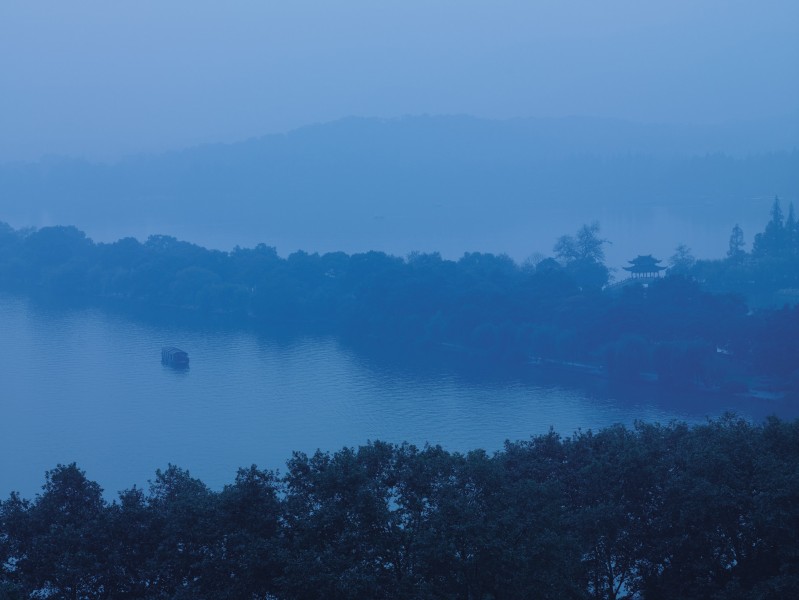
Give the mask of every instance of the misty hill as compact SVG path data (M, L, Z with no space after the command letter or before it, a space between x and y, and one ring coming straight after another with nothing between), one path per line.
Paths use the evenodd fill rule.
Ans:
M688 243L699 256L722 256L730 229L737 221L746 232L759 230L775 194L789 202L799 197L799 151L792 140L799 140L794 123L757 123L703 128L647 125L586 118L487 120L465 117L410 117L399 119L347 119L231 144L208 145L159 155L131 157L110 165L58 158L0 167L0 218L17 226L74 223L97 239L115 239L126 234L140 237L167 231L205 245L224 248L266 242L286 254L296 249L357 252L375 249L395 253L437 250L454 257L471 250L506 252L519 260L534 252L549 252L557 232L573 229L577 223L598 219L616 244L609 252L610 265L618 265L631 255L654 252L667 259L675 241Z

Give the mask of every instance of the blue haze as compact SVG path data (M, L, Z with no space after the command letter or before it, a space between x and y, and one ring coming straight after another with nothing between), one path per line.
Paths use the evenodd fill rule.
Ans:
M401 119L348 119L232 144L207 145L178 152L132 157L110 165L64 159L0 166L0 215L16 227L74 224L98 242L163 233L222 250L265 243L286 255L296 250L319 252L380 250L401 256L413 251L440 252L453 259L468 251L506 253L521 262L534 253L549 254L558 236L575 230L581 223L599 220L607 237L609 266L618 268L638 253L668 259L678 244L685 243L700 257L723 256L731 228L739 222L751 244L754 233L762 230L775 194L786 203L799 199L799 129L788 120L705 127L647 126L626 121L584 118L488 120L469 117L408 117Z
M281 251L439 251L454 258L466 251L507 252L519 261L536 252L547 254L557 236L597 218L614 244L608 255L614 268L640 252L666 258L678 243L687 243L699 256L720 256L733 223L741 223L749 240L764 224L769 203L776 194L786 201L797 200L799 124L799 4L791 0L713 0L643 3L632 0L541 0L341 1L258 2L251 0L112 3L95 0L25 2L13 0L0 4L0 195L0 219L19 227L74 223L96 240L164 233L222 249L265 242ZM697 165L696 157L716 157Z
M17 227L74 224L99 241L161 233L224 249L265 242L281 251L439 251L451 258L468 251L506 252L519 261L536 252L548 255L556 238L595 218L602 221L612 267L641 252L664 258L682 241L701 256L723 256L731 225L741 223L749 243L766 221L772 198L799 201L799 4L795 0L607 1L579 0L297 1L285 2L187 0L120 2L97 0L5 0L0 8L0 219ZM325 338L277 342L235 332L203 332L148 326L87 310L35 309L23 301L2 296L0 303L0 368L4 417L0 423L0 498L14 487L29 497L55 463L75 460L111 492L145 480L172 460L216 487L231 480L237 466L279 467L292 450L332 449L373 439L443 442L449 449L498 448L503 439L544 432L551 424L567 435L573 429L641 419L704 418L673 398L622 400L604 391L514 378L466 379L447 370L423 371L380 365ZM192 356L192 369L184 375L163 369L157 360L161 343L183 344Z
M43 1L5 0L0 7L0 161L34 160L48 153L108 161L132 153L172 150L209 142L229 142L351 116L376 117L429 114L466 114L487 118L589 116L652 123L701 125L780 118L799 121L799 5L793 0L675 0L667 2L568 0L437 0L366 0L269 2L192 0L112 2L101 0Z

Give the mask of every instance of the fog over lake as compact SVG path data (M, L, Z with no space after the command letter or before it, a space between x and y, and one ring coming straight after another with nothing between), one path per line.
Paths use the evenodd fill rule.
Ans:
M799 80L793 75L799 54L799 10L792 0L761 3L712 0L645 5L628 0L555 2L437 2L435 6L415 1L266 4L252 3L140 2L112 7L96 0L78 0L69 4L6 2L0 10L0 219L16 226L75 225L99 242L162 233L221 250L266 243L285 255L299 249L311 252L440 252L453 259L468 251L507 253L520 262L535 253L549 254L557 237L598 219L608 240L608 263L616 269L641 252L666 260L681 242L703 258L723 257L731 228L739 222L751 247L752 236L763 227L774 195L787 202L799 199Z
M672 395L646 387L625 391L604 389L598 382L571 374L551 376L528 369L509 371L494 366L460 369L436 356L419 357L415 364L365 355L327 338L273 339L244 332L150 324L92 309L69 309L43 306L3 294L0 303L3 420L0 425L0 496L15 490L30 498L41 487L45 470L74 460L111 495L135 484L141 487L169 462L187 469L217 490L233 480L237 468L257 464L262 468L281 469L293 451L335 450L376 440L439 444L452 451L499 450L506 439L519 440L554 429L565 436L579 429L596 429L618 422L631 425L635 420L668 422L674 418L697 422L731 409L757 421L773 411L791 417L790 409L781 403L702 398L701 409L691 394ZM190 353L191 365L188 371L174 370L159 363L162 344L178 344Z
M399 256L428 251L455 260L466 252L505 253L519 264L551 256L558 237L598 220L611 278L637 254L653 254L666 264L679 243L688 245L699 259L725 257L732 226L742 225L746 252L766 223L775 195L787 206L799 200L799 80L792 76L799 51L797 3L674 2L655 7L625 0L560 2L367 2L264 4L142 1L127 6L81 0L63 4L6 2L0 9L0 221L20 229L75 225L98 243L162 234L223 251L265 243L284 257L299 250L311 253L382 251ZM145 481L155 468L176 461L218 487L249 462L277 468L292 450L332 449L378 437L399 441L442 443L453 449L498 448L504 439L524 437L553 425L561 432L641 419L697 418L686 401L648 396L623 399L594 385L542 382L526 373L474 375L422 358L412 367L403 367L401 353L383 358L343 346L332 338L270 339L236 331L196 330L142 323L92 309L38 308L25 300L4 295L0 303L3 397L1 493L15 487L29 494L54 463L77 460L110 490ZM193 362L185 374L163 369L156 358L163 343L184 345Z
M799 598L799 0L380 0L207 1L1 0L0 22L0 599L53 598L488 599Z
M618 269L638 254L653 254L666 262L678 244L687 244L700 259L724 257L733 225L741 225L749 248L756 232L762 231L775 195L786 205L799 197L799 127L794 119L782 119L701 127L649 125L627 121L589 118L492 120L441 116L394 119L347 119L232 144L207 145L158 155L140 155L109 164L52 158L38 162L0 165L0 216L16 227L74 224L96 241L111 242L128 235L143 240L151 234L167 234L222 251L265 243L285 256L295 251L356 253L376 250L402 256L412 252L438 252L452 260L473 251L509 254L519 264L532 255L549 256L557 238L595 220L601 223L609 266Z

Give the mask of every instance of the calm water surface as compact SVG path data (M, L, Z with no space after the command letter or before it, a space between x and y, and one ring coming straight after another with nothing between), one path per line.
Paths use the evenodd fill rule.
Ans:
M261 468L282 469L292 451L335 450L372 440L440 444L449 450L500 449L505 439L519 440L554 429L563 434L638 419L665 422L676 418L695 422L730 408L755 419L782 409L780 405L745 404L730 407L724 401L699 409L693 399L668 398L646 389L626 398L592 386L540 381L532 374L465 374L447 367L403 368L350 351L331 339L304 338L280 342L250 333L147 324L94 309L45 309L20 298L0 295L0 498L14 489L31 498L44 482L44 472L60 463L75 462L111 496L134 484L145 485L157 469L175 463L217 489L233 480L237 468L255 463ZM190 353L191 369L181 372L160 365L160 347L175 344Z

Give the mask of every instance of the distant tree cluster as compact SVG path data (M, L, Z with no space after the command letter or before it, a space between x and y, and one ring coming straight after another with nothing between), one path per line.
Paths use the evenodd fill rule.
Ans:
M234 482L217 493L176 466L157 472L147 492L136 487L121 492L113 502L105 501L101 488L74 464L48 471L42 492L31 501L14 494L0 504L0 598L306 599L419 598L663 599L778 600L799 596L799 422L772 420L757 426L729 417L698 426L638 424L633 430L620 426L561 438L554 432L511 444L492 456L482 451L450 453L441 448L375 443L334 453L294 454L283 475L253 467L240 470Z
M751 252L747 252L744 232L737 223L732 230L725 259L696 261L685 273L701 281L706 289L718 292L733 292L743 295L752 307L770 307L799 304L799 225L796 219L793 204L789 204L787 218L784 214L779 199L775 198L770 213L770 218L763 232L755 234Z
M768 256L775 257L793 257L799 255L799 229L794 212L793 202L790 204L787 219L783 217L783 212L778 198L775 198L771 211L771 217L766 226L765 231L756 235L754 240L753 253L760 257Z
M507 256L467 252L459 261L444 260L439 254L411 254L405 259L377 252L349 255L340 252L321 255L296 252L284 259L266 245L226 252L210 250L165 236L152 236L143 244L129 237L111 244L95 243L74 227L52 227L20 232L0 225L0 289L48 298L134 308L145 315L178 314L202 320L218 319L263 331L285 330L335 335L355 343L451 352L487 360L524 363L532 356L552 361L582 361L603 366L609 376L621 381L652 373L662 384L742 391L753 374L780 378L782 389L799 391L799 307L750 314L740 292L736 277L752 277L763 290L799 277L799 268L792 272L782 264L797 258L761 258L756 252L739 263L731 258L717 264L694 260L686 248L678 249L671 275L646 286L628 286L617 292L603 291L609 276L597 223L582 227L575 236L562 236L554 249L557 256L519 267ZM713 288L722 271L729 289ZM776 261L772 270L765 270L763 261Z
M584 225L578 231L576 236L566 235L559 238L554 248L557 257L565 267L566 272L575 283L582 289L593 290L600 289L609 282L609 271L604 263L605 259L604 246L609 241L599 237L600 226L598 222L594 222L590 225Z

